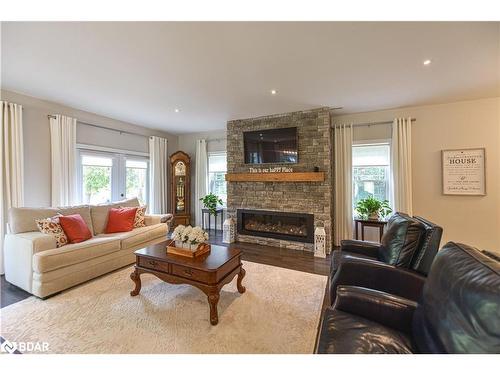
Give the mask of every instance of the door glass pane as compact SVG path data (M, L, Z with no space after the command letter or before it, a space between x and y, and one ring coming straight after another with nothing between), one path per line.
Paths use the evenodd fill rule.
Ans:
M146 204L147 194L147 185L148 169L148 165L147 161L142 160L126 159L126 197L129 198L137 197L141 204Z
M83 194L83 202L87 204L96 204L111 202L111 175L113 163L113 159L109 157L90 155L82 155L82 176L83 184L82 188Z

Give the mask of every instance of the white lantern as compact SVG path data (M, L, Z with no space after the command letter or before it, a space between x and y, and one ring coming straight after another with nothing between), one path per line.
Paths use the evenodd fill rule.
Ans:
M314 237L314 256L317 257L326 258L326 234L325 229L323 226L319 226L315 228Z
M235 242L236 234L236 224L234 219L230 216L224 221L223 226L223 243L233 243Z

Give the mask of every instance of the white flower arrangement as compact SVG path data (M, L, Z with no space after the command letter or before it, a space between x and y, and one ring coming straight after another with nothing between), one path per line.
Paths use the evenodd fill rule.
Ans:
M174 229L172 236L172 240L179 241L183 243L188 243L194 245L208 241L209 237L208 233L198 226L195 227L180 225Z

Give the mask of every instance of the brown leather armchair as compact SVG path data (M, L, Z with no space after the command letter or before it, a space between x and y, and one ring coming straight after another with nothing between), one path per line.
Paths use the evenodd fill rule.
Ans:
M333 251L329 282L330 284L330 298L331 304L335 301L337 286L342 285L348 285L366 287L391 293L395 293L394 282L379 277L379 269L401 268L407 269L409 273L426 276L439 247L443 228L421 217L411 217L403 213L396 213L389 220L386 231L380 244L367 241L347 240L341 241L341 249ZM406 296L410 298L418 298L414 293L400 288L400 296Z

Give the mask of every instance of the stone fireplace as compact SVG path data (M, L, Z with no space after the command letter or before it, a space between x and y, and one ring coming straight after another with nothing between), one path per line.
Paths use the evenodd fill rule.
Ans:
M295 241L299 242L314 243L314 215L310 214L260 210L237 209L237 231L239 234Z
M330 108L320 108L315 110L302 111L256 118L230 121L227 124L227 172L234 174L249 173L255 165L245 164L243 148L243 132L247 131L291 127L297 127L298 164L266 164L261 167L271 170L280 167L292 168L294 172L312 172L316 170L324 172L325 178L321 181L228 181L228 192L227 205L228 213L236 219L238 228L237 241L263 244L301 250L313 251L313 240L314 228L319 224L324 225L327 235L327 250L330 246L332 231L332 153Z

